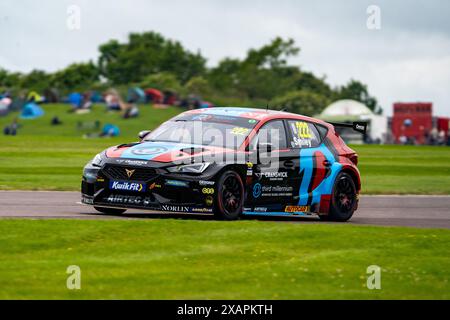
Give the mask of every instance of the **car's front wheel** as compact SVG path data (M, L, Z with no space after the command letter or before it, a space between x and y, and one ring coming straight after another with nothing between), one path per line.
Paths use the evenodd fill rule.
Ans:
M94 206L94 209L98 211L99 212L110 215L119 215L124 213L125 211L126 213L126 209L118 209L112 208L100 207Z
M244 198L244 188L242 180L240 176L234 171L225 171L220 177L217 182L216 195L216 203L214 212L215 216L219 219L226 220L234 220L238 219L243 210Z
M342 222L347 221L352 217L355 210L357 206L357 192L355 184L352 178L348 173L342 172L337 177L334 184L329 215L327 216L321 216L321 219L325 220L338 221Z

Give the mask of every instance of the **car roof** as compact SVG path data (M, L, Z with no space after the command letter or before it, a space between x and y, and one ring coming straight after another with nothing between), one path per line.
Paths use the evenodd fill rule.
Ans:
M272 110L268 109L264 109L241 107L215 107L211 108L207 108L191 110L184 113L187 114L201 114L225 116L233 116L264 121L275 119L286 119L284 118L296 119L315 122L316 123L326 124L324 121L306 116L283 111Z

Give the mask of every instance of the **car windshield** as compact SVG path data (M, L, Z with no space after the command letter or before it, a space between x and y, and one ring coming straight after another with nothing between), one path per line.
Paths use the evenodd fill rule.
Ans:
M257 120L240 117L211 115L205 114L184 114L164 123L145 138L145 141L157 141L183 143L236 149L240 147L246 138L259 121Z

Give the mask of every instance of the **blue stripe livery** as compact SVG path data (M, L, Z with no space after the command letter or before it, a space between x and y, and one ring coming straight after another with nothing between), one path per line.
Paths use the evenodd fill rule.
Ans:
M330 150L323 144L316 148L312 148L300 149L300 174L304 173L299 192L299 205L303 206L308 204L309 195L308 190L310 184L312 183L314 166L314 152L321 152L328 161L332 163L331 170L331 174L318 185L316 189L312 190L312 200L311 205L320 203L322 193L323 194L331 194L334 182L336 177L342 169L342 165L336 161Z

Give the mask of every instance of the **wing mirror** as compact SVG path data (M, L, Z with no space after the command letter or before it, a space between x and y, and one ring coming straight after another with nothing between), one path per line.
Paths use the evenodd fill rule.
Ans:
M138 137L140 141L144 140L144 139L147 135L151 133L151 131L149 130L146 130L139 132Z
M273 145L270 143L264 143L260 142L257 146L257 162L261 164L269 164L271 161L271 153L273 149Z
M257 149L258 153L270 153L272 152L273 146L271 143L266 143L260 142L259 144L258 142Z

